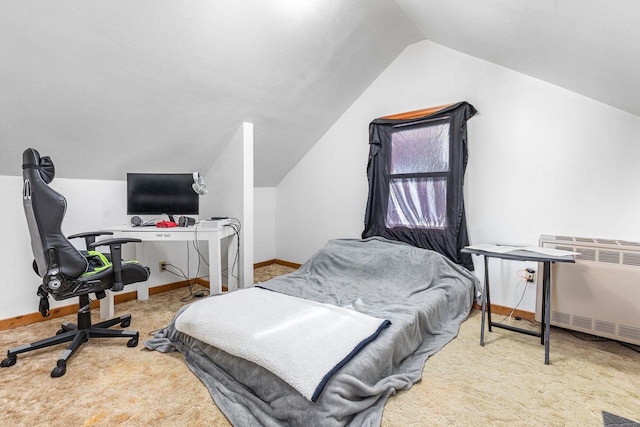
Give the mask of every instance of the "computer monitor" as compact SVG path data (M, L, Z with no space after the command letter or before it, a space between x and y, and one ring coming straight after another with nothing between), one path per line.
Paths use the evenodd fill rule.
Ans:
M127 215L150 215L167 214L172 221L174 215L199 215L199 196L192 187L194 182L192 173L127 173Z

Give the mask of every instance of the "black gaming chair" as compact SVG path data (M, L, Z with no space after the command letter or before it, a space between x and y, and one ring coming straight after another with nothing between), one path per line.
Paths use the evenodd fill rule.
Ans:
M147 280L150 270L134 261L121 261L121 244L131 242L140 242L140 239L108 239L95 241L97 237L111 232L80 233L68 238L84 238L87 251L77 250L62 233L61 225L66 209L66 199L48 185L54 178L54 166L49 157L41 157L35 149L26 149L23 154L23 203L31 239L32 250L35 258L33 265L35 271L43 279L37 293L40 298L40 312L46 318L49 314L49 294L57 301L79 296L79 307L76 324L64 323L55 336L10 349L0 366L9 367L16 363L18 354L71 341L51 373L51 377L59 377L65 374L67 361L81 345L92 337L114 338L119 337L128 337L127 347L134 347L138 345L139 333L135 331L107 329L117 324L124 328L130 325L131 315L122 316L92 325L89 294L94 293L98 299L105 298L106 290L121 291L125 285ZM93 249L102 246L109 246L111 254L103 254Z

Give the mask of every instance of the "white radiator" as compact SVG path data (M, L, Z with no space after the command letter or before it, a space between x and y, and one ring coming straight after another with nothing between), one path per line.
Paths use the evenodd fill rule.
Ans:
M553 264L551 280L551 325L640 345L640 243L615 240L542 235L539 242L540 246L578 252L575 264L561 263ZM542 282L541 274L537 274L538 281L537 288L536 320L541 322ZM537 270L542 272L542 265Z

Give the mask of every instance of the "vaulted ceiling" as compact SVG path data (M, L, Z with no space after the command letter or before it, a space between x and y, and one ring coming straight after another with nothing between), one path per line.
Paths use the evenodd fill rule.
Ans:
M127 171L187 172L208 169L242 121L254 122L255 186L275 186L346 109L409 44L427 39L549 82L640 116L640 26L636 25L640 4L634 0L242 0L138 0L34 0L0 2L0 140L2 144L0 175L20 175L20 153L29 145L54 158L59 176L71 178L123 180Z
M640 2L632 0L396 0L397 4L406 12L425 38L459 51L472 55L570 90L636 115L640 115Z

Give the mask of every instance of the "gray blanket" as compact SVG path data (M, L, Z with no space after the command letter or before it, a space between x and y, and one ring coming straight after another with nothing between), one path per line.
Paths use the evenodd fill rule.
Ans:
M389 396L399 390L408 389L420 379L425 361L457 335L460 325L469 314L478 282L473 274L434 252L379 238L370 238L363 240L332 240L297 271L260 284L263 288L321 302L349 307L372 316L391 320L391 326L332 377L316 402L311 402L275 375L255 364L232 356L177 331L173 323L145 344L148 348L163 351L177 350L184 354L188 366L208 388L216 404L235 426L307 426L311 425L334 426L376 426L380 424L384 405ZM291 342L291 351L295 351L297 343Z

